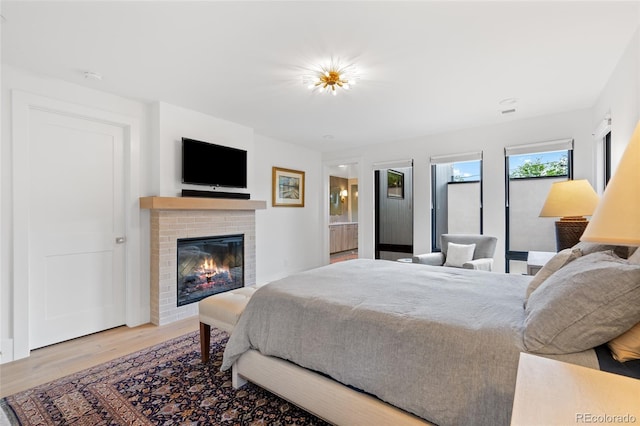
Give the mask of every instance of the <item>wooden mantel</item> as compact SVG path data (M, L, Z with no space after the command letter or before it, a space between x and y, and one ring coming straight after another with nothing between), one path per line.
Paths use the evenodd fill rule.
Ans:
M153 196L149 197L140 197L140 208L154 210L253 210L266 209L266 201L256 200L233 199L211 198L181 197L162 197Z

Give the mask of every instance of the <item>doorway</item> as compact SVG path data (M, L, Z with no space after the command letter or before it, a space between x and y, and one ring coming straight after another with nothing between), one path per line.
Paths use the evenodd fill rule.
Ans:
M124 237L123 128L47 111L32 111L30 128L29 223L30 350L44 346L121 325L125 323L124 248L116 239Z
M335 165L329 167L329 247L330 263L334 263L358 258L358 182L359 168L357 163Z
M148 321L148 312L141 308L140 251L139 209L127 206L137 206L139 198L139 124L136 118L19 91L12 91L14 229L13 250L14 295L13 302L13 351L3 355L3 362L28 357L31 349L124 324L134 326ZM44 332L41 328L43 317L46 322Z
M391 165L374 169L375 231L375 258L389 260L408 259L413 256L413 169L412 160L406 164Z

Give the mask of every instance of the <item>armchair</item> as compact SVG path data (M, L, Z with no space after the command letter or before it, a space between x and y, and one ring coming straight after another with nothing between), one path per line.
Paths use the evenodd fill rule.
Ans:
M470 260L465 261L461 264L461 268L491 271L493 264L493 257L495 252L497 241L497 237L472 234L442 234L440 239L442 252L436 252L412 256L413 263L418 263L436 266L455 266L447 264L447 254L449 250L449 243L461 245L466 245L475 244L475 248Z

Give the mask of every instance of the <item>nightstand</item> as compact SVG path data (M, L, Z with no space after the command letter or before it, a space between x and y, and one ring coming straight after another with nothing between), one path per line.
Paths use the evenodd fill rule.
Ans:
M529 251L527 259L527 275L535 275L551 258L557 254L556 252L549 252Z
M526 353L521 353L519 362L511 422L511 425L546 425L595 424L637 424L640 420L640 380L558 361Z

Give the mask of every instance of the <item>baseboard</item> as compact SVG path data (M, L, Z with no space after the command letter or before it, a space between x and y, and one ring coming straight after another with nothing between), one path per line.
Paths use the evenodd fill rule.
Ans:
M0 364L1 364L13 361L13 339L2 339L0 342Z

